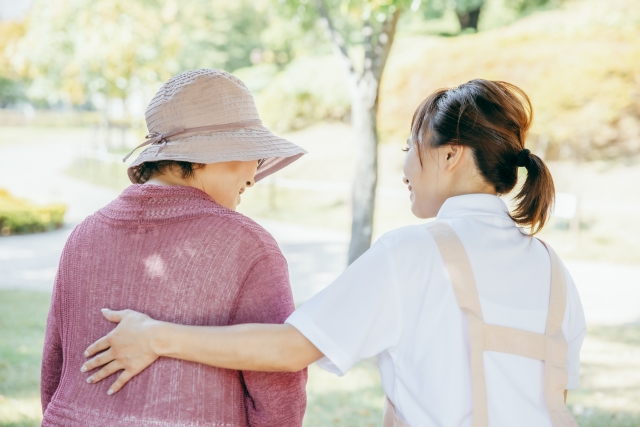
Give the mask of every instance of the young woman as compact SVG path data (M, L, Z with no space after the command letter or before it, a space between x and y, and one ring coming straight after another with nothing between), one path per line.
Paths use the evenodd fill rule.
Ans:
M195 327L162 322L135 311L104 311L105 317L119 326L87 349L86 358L103 351L83 365L83 372L94 370L88 381L96 383L119 370L123 371L110 389L114 392L161 356L232 369L296 372L314 362L341 376L360 359L377 356L384 391L388 398L385 426L517 426L522 427L577 426L565 405L566 391L579 385L579 352L585 333L585 318L574 282L552 249L533 237L547 221L554 198L554 183L544 162L524 147L533 109L525 93L509 83L476 79L456 88L436 91L419 106L413 118L404 167L404 180L410 192L413 213L420 218L437 218L428 224L401 228L385 234L332 284L295 311L283 325L244 324L225 327ZM528 173L516 196L512 213L499 197L515 189L520 167Z

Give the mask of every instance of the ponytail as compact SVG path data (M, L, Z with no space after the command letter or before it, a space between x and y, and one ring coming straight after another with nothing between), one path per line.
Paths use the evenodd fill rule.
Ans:
M510 193L518 182L518 167L526 167L528 177L515 197L516 206L510 217L518 224L529 229L531 235L538 233L547 222L554 202L555 194L553 179L543 160L524 148L527 133L531 126L533 115L532 105L526 93L514 85L505 82L476 79L452 89L440 89L425 99L415 112L412 123L412 139L418 142L418 152L421 144L435 148L454 142L471 148L477 168L485 180L494 187L497 194L502 195Z
M518 161L517 166L522 166L526 168L527 172L526 180L517 194L514 198L516 206L511 214L511 218L519 225L526 227L530 229L530 234L534 235L540 231L549 219L555 198L555 190L553 180L549 170L541 158L525 149L526 154L526 158L522 164Z

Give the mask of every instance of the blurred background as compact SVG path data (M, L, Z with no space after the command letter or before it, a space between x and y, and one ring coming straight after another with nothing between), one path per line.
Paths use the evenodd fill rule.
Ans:
M640 2L634 0L193 0L0 0L0 427L40 425L39 368L48 304L61 250L73 226L114 198L129 184L121 157L145 139L145 106L163 82L182 71L206 67L224 69L240 77L253 92L263 121L272 129L309 150L308 155L245 193L239 210L262 224L275 236L288 259L296 305L325 287L378 236L398 226L419 223L411 214L408 193L401 181L403 152L414 108L433 90L478 78L506 80L523 88L532 99L536 117L526 145L550 164L558 192L553 218L541 235L562 255L581 293L589 328L582 354L582 388L569 393L568 403L580 426L640 427L640 117ZM383 402L375 361L364 361L341 379L311 366L305 426L380 426Z

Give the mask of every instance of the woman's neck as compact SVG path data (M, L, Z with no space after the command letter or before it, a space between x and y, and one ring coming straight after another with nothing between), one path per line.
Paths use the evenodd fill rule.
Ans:
M159 175L154 175L144 183L144 185L149 184L153 185L168 186L187 186L203 190L202 186L198 182L194 182L194 180L187 180L176 176L172 174L163 174Z
M237 193L229 197L228 193L228 189L220 186L213 185L209 181L206 188L196 171L192 178L182 178L175 173L155 174L142 185L179 186L188 186L203 191L219 204L231 210L236 210L239 200Z

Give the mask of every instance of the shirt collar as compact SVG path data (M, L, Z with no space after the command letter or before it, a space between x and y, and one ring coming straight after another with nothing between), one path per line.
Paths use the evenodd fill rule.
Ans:
M496 196L488 194L467 194L448 198L441 207L437 215L436 219L441 220L470 215L493 215L510 219L508 207L503 200Z

